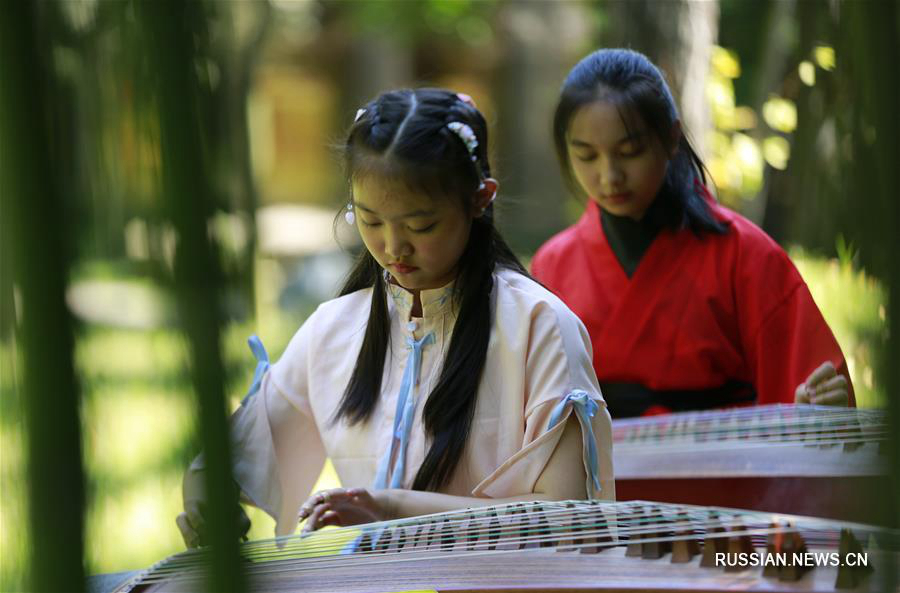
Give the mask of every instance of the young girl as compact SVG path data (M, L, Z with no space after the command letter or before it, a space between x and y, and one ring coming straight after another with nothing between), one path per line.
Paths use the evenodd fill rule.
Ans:
M233 418L234 476L245 498L275 518L277 535L292 534L299 520L308 517L307 530L505 502L573 498L614 498L611 456L611 424L592 368L587 331L559 299L530 278L494 228L492 202L497 190L487 158L487 128L482 116L466 96L438 89L389 91L360 109L346 141L345 156L352 196L346 211L347 222L357 225L366 247L337 299L322 304L293 337L281 359L263 374ZM196 545L201 516L201 457L187 471L184 488L185 512L177 520L188 545ZM346 488L308 495L328 456Z
M562 298L587 326L594 349L594 365L613 418L743 404L785 402L844 405L854 404L845 359L801 277L783 250L753 223L716 203L706 188L703 164L684 134L671 93L659 70L643 55L626 49L598 50L576 65L565 80L554 118L554 138L559 161L570 185L584 191L591 198L579 222L550 239L536 254L531 268L536 278Z

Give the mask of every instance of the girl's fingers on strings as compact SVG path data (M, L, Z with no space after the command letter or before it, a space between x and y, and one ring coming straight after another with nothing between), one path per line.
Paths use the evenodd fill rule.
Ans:
M811 403L810 391L806 383L804 382L797 387L795 391L795 404L807 404Z
M305 525L302 531L303 534L307 534L317 529L317 526L321 516L331 509L328 503L323 503L315 506L315 507L309 515Z
M339 513L332 510L329 510L322 515L314 529L320 529L323 527L330 525L338 526L342 526L343 522L341 521Z
M176 518L176 524L180 531L186 546L189 548L195 548L199 546L199 533L192 525L187 513L180 513Z
M335 488L327 491L323 491L323 496L327 502L332 503L338 503L346 501L349 497L347 489L341 488Z
M197 501L190 501L185 503L183 514L188 522L188 524L195 529L199 529L203 524L203 514L201 511L201 504Z
M298 517L298 521L302 521L308 516L311 511L314 505L310 503L312 499L308 499L300 508Z
M323 511L316 519L314 524L311 524L311 530L315 531L329 525L335 525L339 526L344 525L344 521L341 520L340 512L330 508Z
M204 524L203 515L198 512L198 511L190 509L186 509L181 515L183 515L185 520L190 527L198 531Z
M368 493L368 490L364 488L350 488L345 491L347 497L357 502L361 502L363 501L371 498Z
M827 380L820 383L816 388L816 393L823 393L842 389L846 390L848 386L848 382L845 376L841 375L836 375Z
M813 387L837 374L836 370L832 362L826 361L810 374L806 381L807 386Z
M830 361L826 361L813 371L807 379L799 385L795 391L795 403L800 404L816 404L823 399L823 395L827 392L843 388L845 391L847 387L846 378L842 375L838 375L834 366ZM833 405L831 404L820 404L823 405ZM828 401L832 400L829 396Z
M816 396L812 399L812 403L816 405L822 405L841 406L846 407L849 403L849 398L848 391L844 389L831 390Z
M329 502L330 496L329 491L319 491L310 496L308 500L301 506L300 511L299 520L302 520L309 516L317 505Z

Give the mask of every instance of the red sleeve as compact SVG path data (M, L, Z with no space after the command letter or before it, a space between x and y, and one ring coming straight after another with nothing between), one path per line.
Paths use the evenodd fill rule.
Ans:
M737 289L744 310L742 328L745 357L756 387L758 404L785 402L793 404L796 387L825 361L831 361L839 373L846 375L849 386L849 405L855 407L855 398L845 359L835 338L816 305L807 286L785 253L773 245L774 249L746 265L752 272L741 274L744 284Z

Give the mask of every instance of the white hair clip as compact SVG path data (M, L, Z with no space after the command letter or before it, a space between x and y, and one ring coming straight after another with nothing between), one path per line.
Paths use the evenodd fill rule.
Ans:
M366 112L365 108L362 108L358 109L355 116L354 123L358 121L365 113Z
M470 155L473 161L477 161L475 151L479 144L476 135L470 126L461 122L452 122L447 125L448 130L449 129L461 139Z

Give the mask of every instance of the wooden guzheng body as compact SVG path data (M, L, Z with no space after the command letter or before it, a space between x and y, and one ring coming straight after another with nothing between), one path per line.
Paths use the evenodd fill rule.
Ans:
M782 404L619 420L613 421L614 463L617 500L637 499L761 510L809 515L870 523L879 521L871 496L884 490L887 478L885 449L888 427L883 411L815 406L798 406Z
M575 592L598 591L883 591L885 575L896 569L900 539L898 532L804 517L635 501L614 503L583 502L519 503L318 532L306 537L297 536L245 543L242 550L252 591L356 592L443 591ZM203 552L193 550L169 558L117 589L117 593L195 591L202 587ZM793 563L794 553L820 554L820 564L861 563L864 558L867 568L827 566L803 569ZM732 566L716 565L715 553L732 554Z

